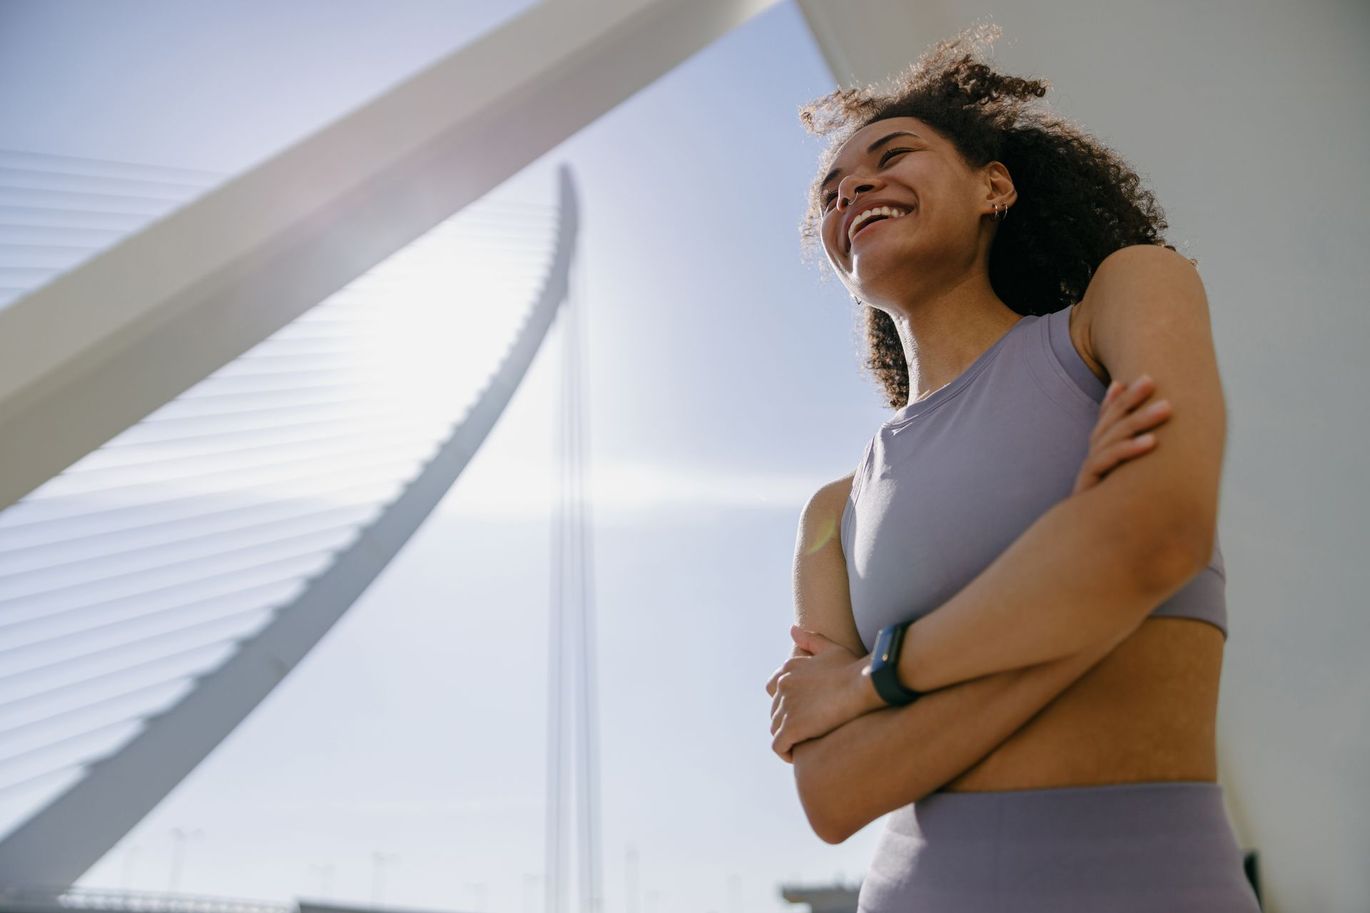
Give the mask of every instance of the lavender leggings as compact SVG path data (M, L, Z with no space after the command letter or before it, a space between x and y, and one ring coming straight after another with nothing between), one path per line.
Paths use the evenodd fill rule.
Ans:
M1162 781L1111 785L984 792L937 792L890 814L859 893L858 913L1158 913L1260 913L1257 898L1242 868L1242 855L1223 807L1221 784L1207 781Z

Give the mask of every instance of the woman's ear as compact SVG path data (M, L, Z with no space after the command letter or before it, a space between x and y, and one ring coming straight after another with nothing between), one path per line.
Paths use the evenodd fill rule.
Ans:
M1010 173L1003 163L996 160L988 163L981 171L985 178L986 190L986 201L990 203L1000 203L1012 206L1016 201L1017 197L1016 190Z

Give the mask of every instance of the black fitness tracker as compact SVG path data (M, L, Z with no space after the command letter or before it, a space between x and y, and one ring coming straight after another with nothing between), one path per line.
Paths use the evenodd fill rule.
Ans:
M879 630L871 656L870 677L878 694L887 704L899 706L910 704L922 696L921 692L905 687L898 679L897 668L906 630L912 622L907 621L887 626Z

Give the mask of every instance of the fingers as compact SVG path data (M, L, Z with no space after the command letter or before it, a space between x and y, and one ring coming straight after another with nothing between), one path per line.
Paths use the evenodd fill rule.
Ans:
M771 714L770 732L773 737L772 744L772 750L788 763L793 763L792 758L793 741L789 733L783 730L787 721L787 715L783 706L784 695L778 691L778 679L789 671L782 667L767 685L767 690L773 694Z
M793 727L788 730L784 727L783 723L774 725L771 731L773 736L772 745L772 750L784 760L790 763L792 750L796 740L792 737Z
M1114 419L1110 425L1099 429L1091 445L1091 450L1103 450L1123 441L1133 438L1143 432L1150 431L1164 423L1171 416L1171 405L1168 400L1161 399L1145 405L1126 415Z
M788 659L786 663L777 668L766 684L766 690L769 695L775 696L779 678L791 669Z
M773 674L766 684L766 690L769 695L774 696L781 676L795 669L797 661L812 658L814 654L806 650L797 649Z
M783 716L782 707L784 696L779 687L781 680L792 670L791 661L787 661L776 673L767 684L767 690L772 696L772 705L771 716L772 722L771 731L774 733L778 727Z
M766 691L772 698L770 731L773 736L772 748L786 763L793 763L792 754L794 741L789 733L783 732L787 719L787 715L783 708L784 695L779 688L781 679L798 667L803 660L812 658L814 654L807 650L797 649L773 674L766 683Z
M777 699L777 705L773 711L770 728L770 732L773 737L772 744L772 750L783 757L787 754L790 747L788 733L783 731L787 716L779 708L779 699Z
M1105 475L1124 461L1141 456L1155 446L1156 440L1151 431L1168 420L1172 412L1168 400L1147 401L1155 391L1154 379L1144 374L1128 385L1115 381L1109 387L1101 403L1098 419L1090 437L1090 448L1077 475L1073 493L1078 494L1098 483Z
M1129 383L1124 383L1116 379L1101 404L1100 413L1100 424L1106 424L1131 411L1148 398L1154 391L1154 380L1148 375L1144 374Z
M773 740L772 747L773 751L778 755L787 763L793 763L792 753L793 745L788 743L788 739L777 738Z
M1094 450L1090 452L1080 470L1074 491L1076 494L1087 489L1098 482L1115 467L1126 460L1137 457L1152 449L1155 443L1155 436L1149 432L1134 438L1121 440L1101 450Z
M1129 438L1157 426L1170 416L1170 402L1164 399L1142 406L1154 391L1154 381L1147 375L1143 375L1130 385L1111 388L1101 405L1099 417L1091 434L1091 451L1105 449L1121 439Z
M1144 375L1127 384L1115 381L1118 385L1111 388L1100 405L1099 419L1096 423L1096 431L1110 426L1120 418L1130 413L1154 392L1154 380L1148 375Z

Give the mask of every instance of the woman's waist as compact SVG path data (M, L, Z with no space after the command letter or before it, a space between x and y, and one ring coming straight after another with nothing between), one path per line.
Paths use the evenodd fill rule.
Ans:
M1137 707L1115 702L1105 710L1068 704L1052 704L974 765L942 786L948 792L1004 791L1099 786L1136 782L1216 781L1217 767L1215 727L1216 707L1192 706L1183 711L1139 702Z
M1149 619L1128 639L976 764L943 786L953 792L1093 786L1142 781L1213 781L1217 777L1216 726L1222 642L1217 630L1198 622Z
M1056 732L1046 728L1021 730L978 763L943 785L945 792L961 793L1097 787L1139 782L1216 781L1217 772L1216 748L1212 731L1170 725L1154 728L1131 727L1114 732L1098 729L1061 727Z

